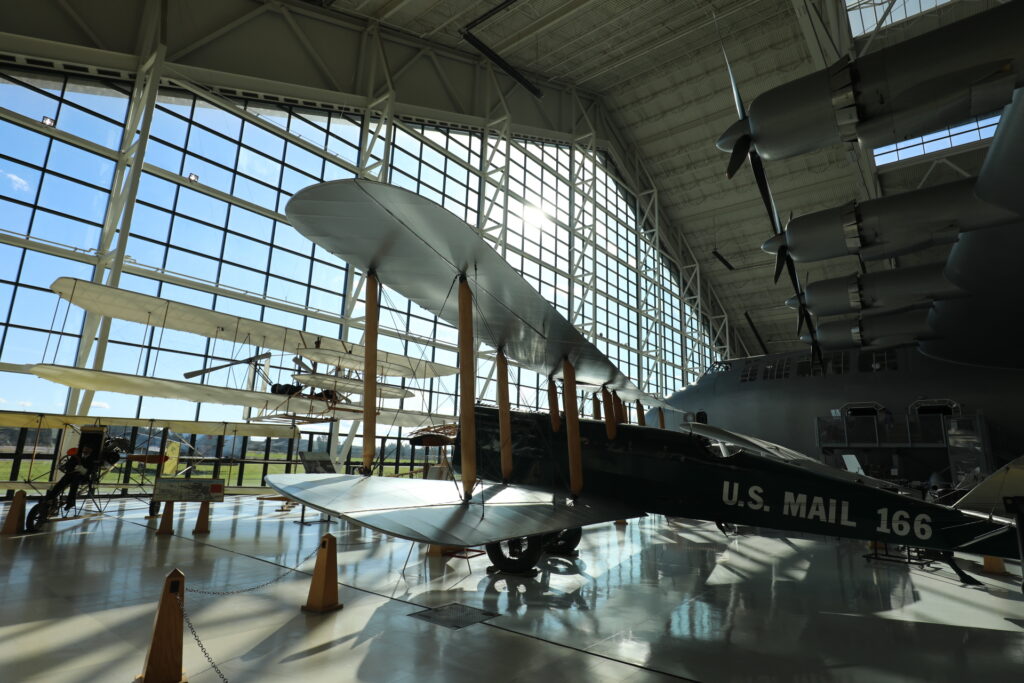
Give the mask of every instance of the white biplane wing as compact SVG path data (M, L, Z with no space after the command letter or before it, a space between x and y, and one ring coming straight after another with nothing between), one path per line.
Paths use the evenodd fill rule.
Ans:
M99 315L138 323L188 332L211 338L304 355L303 350L315 350L322 357L313 358L351 369L362 370L365 354L363 346L269 323L257 321L170 300L68 277L60 277L52 283L51 290L71 303ZM381 375L427 378L454 374L458 370L450 366L378 350L378 370Z
M243 406L266 411L278 411L301 414L322 415L329 419L361 419L363 410L362 404L330 404L325 401L303 396L293 396L207 385L192 382L157 378L49 364L37 364L29 367L29 371L38 377L74 388L191 401ZM404 427L421 427L450 421L453 417L434 415L415 411L380 409L377 414L379 422Z

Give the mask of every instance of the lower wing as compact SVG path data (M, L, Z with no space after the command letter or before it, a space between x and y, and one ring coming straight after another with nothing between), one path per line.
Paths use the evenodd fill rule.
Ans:
M617 502L582 497L574 501L564 494L540 489L482 481L467 505L460 500L460 490L450 481L420 480L352 475L279 474L266 477L267 485L289 498L314 509L393 536L419 542L462 547L479 546L511 538L548 533L603 522L640 516L645 513L640 509Z

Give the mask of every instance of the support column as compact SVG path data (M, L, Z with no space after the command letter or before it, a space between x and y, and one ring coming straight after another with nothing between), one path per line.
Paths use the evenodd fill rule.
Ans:
M614 401L611 393L603 386L601 392L604 405L604 418L606 430L606 435L609 440L614 440L617 433L617 422L615 416L615 412Z
M616 392L612 392L614 416L615 421L618 423L627 423L628 421L625 411L625 408L621 399Z
M363 404L363 462L361 473L366 476L371 474L374 456L376 452L376 420L377 384L376 380L379 315L379 284L374 271L368 271L366 277L366 298L364 331Z
M646 426L646 419L641 401L638 398L635 403L637 414L637 424L640 426Z
M114 287L118 286L124 262L134 207L147 147L159 84L166 54L166 2L147 3L144 17L150 23L148 50L139 59L127 116L120 143L119 153L97 252L100 259L91 281ZM93 368L102 370L109 336L110 318L87 312L75 365L84 368L90 355L96 337L96 345ZM87 415L94 395L94 390L85 390L78 401L79 391L71 390L68 401L68 413ZM116 235L117 240L113 253L110 249Z
M581 448L576 386L575 371L570 361L566 358L563 362L563 403L565 415L569 465L570 489L573 496L579 495L583 487L583 478Z
M549 413L552 431L557 433L561 427L561 420L559 412L557 389L553 376L549 376L547 389Z
M468 501L471 497L477 476L475 416L475 383L476 361L473 345L472 293L465 275L459 277L459 327L458 331L460 407L461 465L464 500Z
M500 453L501 472L503 481L507 482L511 479L513 467L512 454L511 429L508 371L507 360L502 348L498 348L496 357L497 391L498 397Z
M602 420L601 401L601 397L596 393L592 396L593 418L596 420Z
M664 409L660 406L658 409L658 413L659 429L665 429L666 425Z

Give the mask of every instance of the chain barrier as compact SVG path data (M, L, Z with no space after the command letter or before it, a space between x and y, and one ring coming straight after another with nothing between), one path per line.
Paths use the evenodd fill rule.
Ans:
M227 591L215 591L185 587L185 592L198 594L223 596L247 593L262 589L279 581L297 570L317 553L320 547L318 543L313 551L300 561L298 565L267 581L257 585L245 588ZM184 620L192 636L203 655L223 683L229 683L227 678L219 668L200 638L185 608L182 594L179 593L176 598Z
M226 677L215 662L202 641L199 637L195 628L184 606L183 597L181 593L178 593L176 598L184 620L189 629L193 638L197 644L203 655L210 665L213 670L224 683L230 683Z
M317 553L319 549L319 543L316 548L298 563L298 565L267 581L253 586L234 590L220 591L192 588L186 586L185 592L206 595L224 596L231 595L242 594L256 591L271 585L283 579L297 570Z

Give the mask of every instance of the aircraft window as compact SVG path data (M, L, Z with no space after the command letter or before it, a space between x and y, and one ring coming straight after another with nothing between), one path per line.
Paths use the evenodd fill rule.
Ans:
M759 365L759 361L747 361L740 376L740 382L748 382L755 381L757 377Z
M848 369L847 362L847 357L845 352L836 352L824 355L822 366L812 366L812 373L814 376L829 375L839 375L846 374Z
M782 379L790 377L791 363L791 358L787 357L766 364L764 370L762 377L764 379Z
M885 349L887 350L866 351L860 352L858 363L860 372L873 372L890 371L898 369L896 349Z

